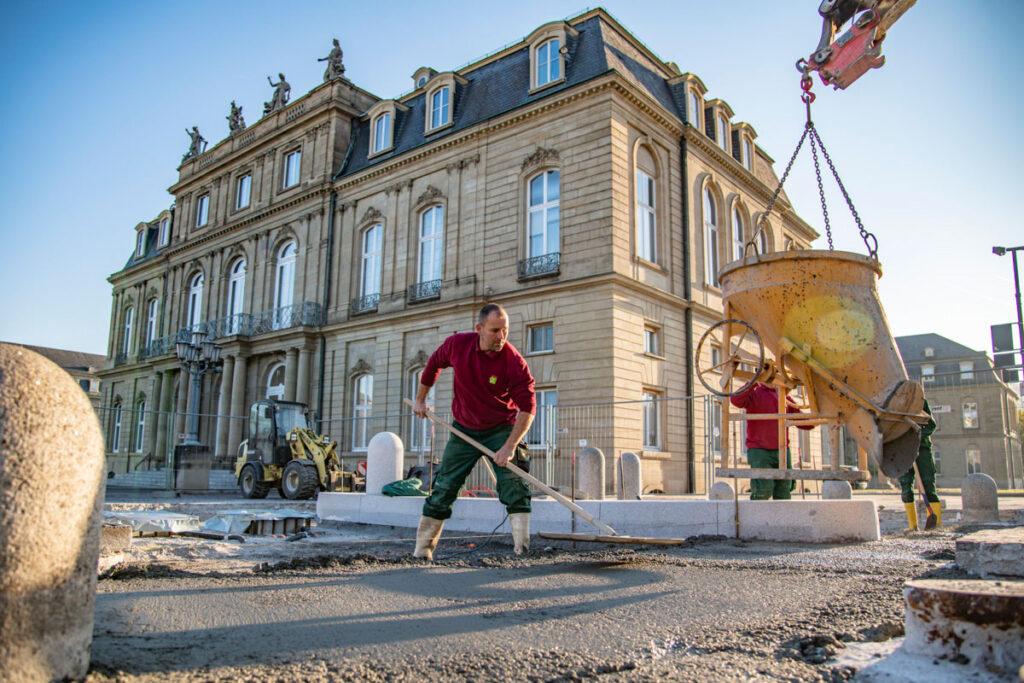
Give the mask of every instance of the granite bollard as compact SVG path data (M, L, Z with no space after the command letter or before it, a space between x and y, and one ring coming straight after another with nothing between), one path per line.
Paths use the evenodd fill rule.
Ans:
M999 522L997 483L991 476L983 473L975 473L967 476L962 482L962 522Z
M90 662L104 489L104 445L98 421L86 395L65 371L41 356L19 346L0 344L0 667L4 681L43 681L85 678Z
M621 491L623 500L640 500L642 492L642 475L640 458L635 454L631 452L625 452L620 456L621 478Z
M588 499L597 500L603 500L605 496L605 458L602 452L594 447L588 447L580 454L577 472L577 488L582 491Z
M402 471L404 459L404 449L402 441L396 434L389 432L382 432L375 435L369 442L367 452L366 479L365 493L381 495L383 486L402 478Z

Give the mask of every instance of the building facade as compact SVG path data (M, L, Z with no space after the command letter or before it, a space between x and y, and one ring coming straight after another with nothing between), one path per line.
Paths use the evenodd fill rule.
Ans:
M938 487L959 488L964 477L975 472L989 474L1000 488L1023 488L1024 476L1018 418L1019 396L1002 379L985 352L973 350L937 334L921 334L895 338L910 378L922 383L937 426L932 438L936 469L936 482Z
M542 411L529 439L549 466L590 444L610 455L629 450L642 456L646 490L706 491L707 464L714 455L715 412L705 409L703 390L694 378L693 353L699 336L722 315L717 273L752 237L761 252L806 248L817 235L793 210L783 192L760 235L754 231L779 180L751 125L738 120L724 99L709 99L700 78L656 57L602 9L542 25L522 41L457 71L416 70L411 91L395 99L380 99L337 75L181 163L172 208L137 226L135 249L124 269L112 275L111 333L104 379L104 403L154 411L142 441L144 450L164 458L183 432L184 413L200 412L200 438L229 460L243 437L248 405L269 395L310 404L345 454L361 454L373 432L399 433L411 453L429 444L429 436L400 401L413 395L427 357L448 334L470 330L483 303L498 302L510 313L510 342L524 354L535 377ZM207 331L223 349L223 372L205 376L199 406L191 406L172 346L192 329ZM445 373L433 397L442 412L451 404L451 376Z
M46 358L65 370L87 395L94 409L99 409L101 401L100 379L97 373L106 365L107 358L102 355L69 350L20 344L12 344L8 342L0 342L25 348Z

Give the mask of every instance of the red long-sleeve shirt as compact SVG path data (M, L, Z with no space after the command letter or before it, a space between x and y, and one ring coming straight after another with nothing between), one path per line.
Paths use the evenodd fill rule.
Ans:
M535 415L536 406L534 380L525 360L511 344L506 342L500 352L485 352L480 349L478 332L468 332L449 336L431 356L421 375L421 383L428 387L433 386L442 370L451 366L454 371L454 394L452 409L456 421L469 429L480 430L488 429L504 424L513 424L519 411Z
M778 394L774 388L756 382L751 388L741 394L730 398L731 403L735 406L745 409L748 414L778 414ZM773 450L778 450L779 446L778 433L778 420L747 420L747 426L746 447ZM801 411L787 402L787 413L800 413ZM799 429L810 430L813 425L797 425ZM787 448L789 443L787 434Z

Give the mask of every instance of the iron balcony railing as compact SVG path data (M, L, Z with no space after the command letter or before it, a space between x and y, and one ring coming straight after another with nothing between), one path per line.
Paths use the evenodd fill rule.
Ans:
M542 276L555 275L560 272L560 252L553 252L546 254L521 260L518 264L518 278L520 281Z
M351 310L352 314L361 314L376 311L378 307L381 294L377 293L354 298L351 303Z
M408 300L411 302L420 302L440 298L442 279L436 279L428 281L413 284L408 287Z

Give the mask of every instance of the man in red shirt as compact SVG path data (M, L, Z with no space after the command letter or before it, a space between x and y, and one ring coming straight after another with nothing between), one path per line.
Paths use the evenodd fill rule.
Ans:
M524 359L508 341L508 317L502 306L490 303L480 310L475 332L455 334L447 338L431 356L422 373L413 410L418 417L426 417L426 397L443 369L451 366L454 371L453 426L495 451L496 474L499 498L508 511L516 555L529 548L530 492L525 482L504 467L510 461L528 471L528 450L521 441L532 423L536 407L534 380ZM446 519L450 518L452 505L467 477L483 453L453 434L447 444L433 489L424 503L413 557L431 559Z
M748 420L746 442L748 462L751 468L768 468L775 469L779 467L779 453L778 420ZM775 388L756 382L750 389L730 399L732 404L745 410L747 414L778 414L778 394ZM751 500L789 500L795 484L793 480L777 480L751 479ZM789 402L787 396L786 413L799 413L802 412ZM787 468L791 468L791 459L787 433ZM811 430L813 425L798 425L798 429Z

